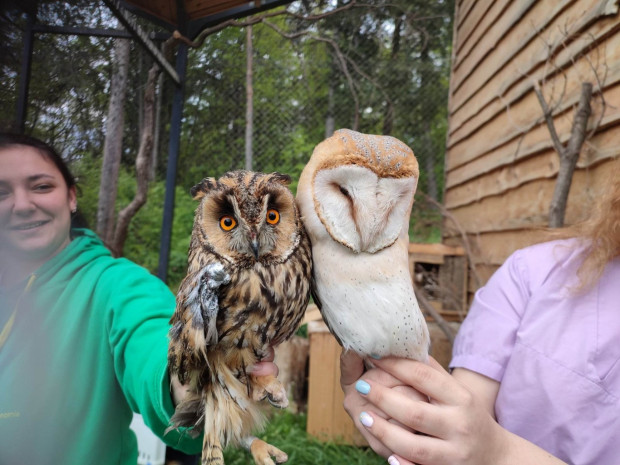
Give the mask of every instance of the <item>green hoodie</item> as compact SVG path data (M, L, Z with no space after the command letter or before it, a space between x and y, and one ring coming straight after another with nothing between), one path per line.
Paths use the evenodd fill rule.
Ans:
M189 453L200 451L200 439L195 440L174 431L163 435L174 409L170 397L167 369L167 354L169 319L175 307L174 296L162 282L143 268L125 259L114 259L94 233L88 230L74 230L74 239L64 250L37 270L31 287L25 292L26 280L15 288L0 290L0 330L18 305L13 327L4 346L0 348L0 464L61 464L65 465L110 464L137 464L137 441L129 427L133 410L143 415L145 423L169 445Z

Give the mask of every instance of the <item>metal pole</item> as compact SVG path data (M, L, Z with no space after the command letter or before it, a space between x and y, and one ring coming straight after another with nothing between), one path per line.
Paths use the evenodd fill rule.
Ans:
M164 208L162 224L158 273L159 278L166 282L169 260L172 226L174 210L175 194L178 154L179 154L184 96L185 77L188 57L188 50L186 44L180 44L177 51L176 62L176 71L180 80L180 84L176 85L173 98L168 156L167 166Z
M16 130L23 134L25 131L25 122L26 118L30 79L34 36L33 28L34 24L34 16L28 13L26 27L23 34L24 37L23 42L21 69L19 84L16 117Z

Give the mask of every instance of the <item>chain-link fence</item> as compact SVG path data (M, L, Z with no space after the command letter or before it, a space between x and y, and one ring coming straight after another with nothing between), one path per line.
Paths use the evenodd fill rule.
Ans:
M251 85L247 80L247 41L245 31L232 29L208 40L201 49L192 50L188 75L185 129L183 139L184 148L181 163L186 171L201 170L210 175L218 175L227 170L248 167L263 171L278 170L297 175L311 154L313 147L336 129L351 128L362 132L393 135L411 146L419 160L422 174L420 189L435 199L441 200L443 185L443 166L446 119L448 68L446 62L439 66L431 61L415 66L412 57L409 69L403 69L408 63L381 56L348 55L335 45L309 37L302 43L293 42L278 35L264 25L253 26L253 52ZM227 55L227 59L216 63L216 76L202 65L209 55L216 55L218 50ZM250 118L247 113L248 103L254 107ZM249 124L252 129L248 138L246 131ZM247 96L249 89L253 95L250 101ZM425 67L435 67L430 73Z

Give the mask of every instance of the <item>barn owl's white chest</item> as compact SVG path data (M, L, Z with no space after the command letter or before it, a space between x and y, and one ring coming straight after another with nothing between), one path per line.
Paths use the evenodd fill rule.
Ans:
M394 250L406 246L400 239L393 246L373 254L356 254L343 247L335 253L334 244L318 243L312 248L316 283L324 317L331 329L338 337L346 349L351 349L363 356L382 357L393 355L426 361L429 342L428 330L414 294L408 267L406 250Z

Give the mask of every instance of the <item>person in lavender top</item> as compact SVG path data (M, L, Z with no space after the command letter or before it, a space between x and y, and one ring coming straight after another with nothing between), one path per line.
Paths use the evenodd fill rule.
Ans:
M466 465L537 464L617 465L620 461L620 161L615 161L607 188L589 219L574 226L550 233L552 240L515 251L478 292L455 341L450 375L433 360L428 365L415 361L392 358L374 361L375 368L364 372L362 361L355 354L344 353L341 360L341 382L345 397L345 408L375 451L387 458L390 465L433 464Z

